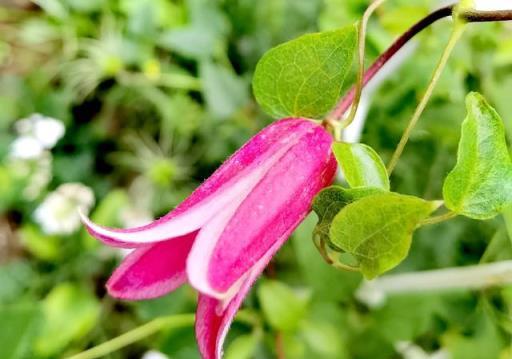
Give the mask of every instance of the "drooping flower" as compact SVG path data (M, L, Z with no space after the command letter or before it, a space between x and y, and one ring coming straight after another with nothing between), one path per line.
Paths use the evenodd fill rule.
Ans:
M152 298L166 294L188 281L200 293L196 319L196 333L200 351L205 359L220 359L222 352L222 344L232 321L244 298L254 282L274 255L309 212L313 198L323 188L332 183L337 167L331 151L332 137L323 127L306 119L285 119L270 125L254 137L227 161L187 199L167 215L146 226L122 230L105 228L93 223L84 216L83 220L91 234L108 245L135 249L123 262L108 281L107 288L111 296L132 300Z

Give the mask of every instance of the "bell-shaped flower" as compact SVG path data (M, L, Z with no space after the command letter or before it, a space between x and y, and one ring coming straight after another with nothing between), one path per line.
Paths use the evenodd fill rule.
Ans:
M333 181L337 166L331 151L332 136L321 126L307 119L285 119L270 125L254 137L230 158L207 180L182 203L167 215L146 226L122 230L105 228L83 218L90 234L111 246L135 249L122 263L107 283L108 292L115 297L131 300L147 299L163 295L187 282L200 292L196 321L196 332L200 351L205 359L221 358L222 344L235 314L253 283L274 255L309 212L313 199L318 192Z

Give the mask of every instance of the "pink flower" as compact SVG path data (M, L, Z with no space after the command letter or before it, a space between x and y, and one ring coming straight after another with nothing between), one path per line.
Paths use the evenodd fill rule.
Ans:
M254 137L228 160L187 199L167 215L146 226L123 230L101 227L83 218L90 234L113 247L136 248L117 269L107 283L108 292L114 297L133 300L153 298L165 294L188 282L200 292L196 320L196 333L200 351L205 359L219 359L222 354L222 345L230 325L244 298L254 282L274 255L309 212L313 198L324 187L332 183L337 166L331 151L332 137L319 125L304 119L285 119L270 125Z

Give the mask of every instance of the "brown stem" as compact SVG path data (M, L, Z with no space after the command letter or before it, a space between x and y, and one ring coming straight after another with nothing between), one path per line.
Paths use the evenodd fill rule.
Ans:
M374 63L365 73L363 81L363 85L366 85L380 70L402 47L418 34L435 22L446 17L451 16L455 5L449 5L433 12L418 22L396 40ZM355 98L356 88L352 87L350 91L343 97L329 118L342 118L345 113L350 107Z
M275 337L276 355L277 359L286 359L286 355L285 351L283 334L282 332L278 332Z
M464 11L459 14L460 18L468 22L492 22L507 21L512 20L512 10L489 11L485 11L467 10L469 11Z

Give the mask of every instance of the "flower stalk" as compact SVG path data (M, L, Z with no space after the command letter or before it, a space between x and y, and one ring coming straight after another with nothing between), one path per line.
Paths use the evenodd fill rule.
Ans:
M367 24L371 16L378 7L383 4L386 0L375 0L370 5L365 12L359 26L358 37L358 67L357 82L355 86L354 96L350 113L347 119L343 124L343 128L348 127L355 119L361 98L364 83L365 65L364 65L366 41Z
M413 25L413 26L402 35L383 53L377 59L365 73L363 79L363 87L371 81L377 74L410 40L434 23L452 15L453 11L454 5L450 5L439 9L433 12ZM342 118L354 101L356 93L356 88L354 86L340 101L332 113L330 117L338 119Z
M393 155L387 168L389 175L391 175L397 164L413 131L430 100L443 72L453 51L465 28L465 23L461 22L457 22L446 47L435 69L427 88L406 129L403 134L401 139Z
M433 24L438 21L453 15L456 8L456 4L452 4L434 11L416 23L404 33L383 53L376 60L364 74L363 79L363 87L371 81L380 71L407 43ZM475 9L459 10L457 14L457 18L465 22L471 23L508 21L512 20L512 10L505 10L483 11ZM339 102L329 117L332 119L341 119L344 115L351 107L356 97L357 88L354 85L349 91Z

